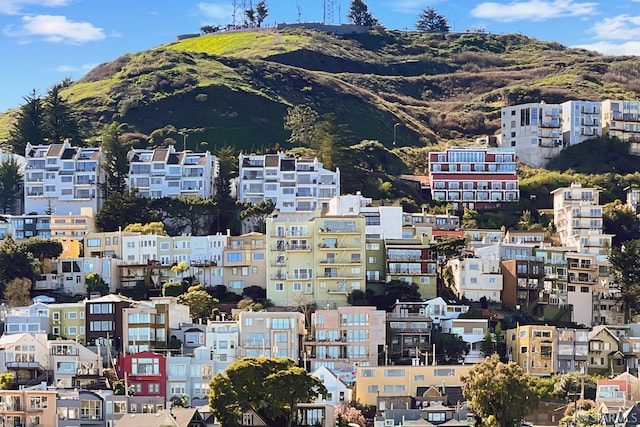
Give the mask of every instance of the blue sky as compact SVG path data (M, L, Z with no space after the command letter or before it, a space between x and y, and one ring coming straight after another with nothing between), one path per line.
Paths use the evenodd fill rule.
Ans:
M227 24L233 21L233 0L197 1L181 0L0 0L0 51L5 60L0 70L0 111L20 106L22 98L34 89L43 94L54 84L67 77L78 79L97 64L110 61L124 54L148 49L173 40L179 34L196 32L205 24ZM365 0L371 12L387 28L412 30L419 12L427 7L433 7L447 18L454 32L478 27L492 33L520 33L543 40L556 41L569 46L578 46L613 55L634 55L640 53L640 0L513 0L509 1L443 0ZM265 23L271 25L282 22L312 22L345 23L351 0L267 0L269 15ZM251 0L235 0L236 5L249 4ZM333 8L323 6L333 3Z

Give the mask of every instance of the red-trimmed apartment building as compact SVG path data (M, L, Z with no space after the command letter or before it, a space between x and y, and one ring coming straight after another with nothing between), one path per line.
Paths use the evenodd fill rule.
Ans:
M126 376L128 386L133 388L136 396L166 396L166 358L164 355L148 351L141 352L129 355L121 353L116 366L118 377L123 382Z
M429 157L430 183L432 199L451 203L456 210L467 208L478 210L497 207L504 202L517 202L519 198L519 182L516 169L516 156L514 150L483 147L456 147L438 152L431 152Z

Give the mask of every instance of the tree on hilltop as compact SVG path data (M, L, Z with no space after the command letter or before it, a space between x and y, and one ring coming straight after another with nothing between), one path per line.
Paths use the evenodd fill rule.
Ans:
M36 144L44 143L45 135L43 119L43 100L35 89L22 99L26 102L19 108L16 121L10 132L9 142L15 154L25 155L27 143Z
M450 28L447 19L442 15L437 13L434 8L429 7L425 9L420 14L416 23L416 28L419 32L428 33L446 33L450 31Z
M380 24L378 20L372 16L368 9L368 7L363 0L352 0L350 7L349 13L347 17L352 24L360 26L372 26Z
M0 212L3 214L11 213L14 208L21 198L22 196L22 190L23 176L20 165L15 157L8 157L4 160L0 161Z

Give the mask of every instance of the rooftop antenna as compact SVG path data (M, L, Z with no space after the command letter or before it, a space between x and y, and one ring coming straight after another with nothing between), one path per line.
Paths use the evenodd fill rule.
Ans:
M236 25L236 19L237 11L238 7L237 0L233 0L232 3L233 12L232 13L232 24L234 28Z
M302 7L300 2L299 0L296 2L297 14L298 17L297 22L300 23L301 23L301 19Z
M335 0L323 0L323 24L333 24L334 22L334 16Z

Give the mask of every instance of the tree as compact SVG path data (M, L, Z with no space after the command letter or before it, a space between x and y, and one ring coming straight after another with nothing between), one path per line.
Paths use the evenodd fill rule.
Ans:
M443 256L447 260L458 257L462 256L462 252L466 247L466 240L462 237L452 237L444 238L437 241L432 245L435 249L438 256Z
M85 282L87 289L87 294L90 295L95 292L98 292L102 296L109 294L109 286L103 279L100 275L92 272L88 274L85 278Z
M602 426L601 418L597 411L595 402L592 400L581 399L583 400L576 401L575 405L568 405L565 411L564 416L559 422L559 426L563 427L578 426L583 427Z
M352 0L349 12L347 17L352 24L360 26L370 26L379 25L379 21L375 18L370 13L366 4L363 0Z
M435 344L436 354L436 359L438 363L447 365L454 364L459 364L463 362L466 355L467 355L468 351L467 345L463 339L458 335L450 333L436 332L433 338Z
M170 407L172 408L177 407L186 408L189 403L189 395L187 394L183 394L180 396L175 395L170 398Z
M559 399L565 400L566 402L575 401L577 395L582 393L583 388L584 390L584 398L591 399L596 397L597 382L592 376L578 371L573 371L560 375L554 384L554 395Z
M0 162L0 209L3 214L7 214L12 213L17 204L22 197L23 175L21 171L20 165L14 156L9 156Z
M237 220L237 212L235 199L231 197L231 181L238 175L238 159L233 148L229 146L226 146L216 150L215 154L218 160L218 167L219 171L214 183L215 189L214 203L216 208L215 213L215 223L213 231L220 232L224 232L228 229L232 228L232 224Z
M8 283L17 278L26 278L32 282L35 278L36 272L39 265L32 253L28 251L24 245L18 245L11 236L6 236L0 244L0 286L3 290Z
M183 294L178 297L178 303L183 304L188 306L190 311L190 316L194 319L205 319L210 317L213 310L217 305L219 301L215 299L205 291L201 285L193 286L189 288L188 292Z
M350 423L356 424L362 427L366 426L366 421L364 416L361 410L345 403L342 403L335 408L335 416L337 420L341 420L341 423L337 423L339 427L346 427Z
M309 402L314 400L320 395L326 394L326 389L320 380L295 365L296 362L288 358L244 358L237 361L227 368L224 374L217 374L211 383L210 406L215 417L221 421L224 426L237 426L240 414L248 410L255 410L267 419L268 425L291 425L297 404L301 402Z
M252 27L255 26L256 22L256 13L255 9L251 8L250 9L246 9L245 12L246 21L248 25Z
M16 121L10 132L10 136L9 141L15 154L25 155L27 143L36 144L40 144L45 142L45 136L43 120L43 110L42 99L34 89L31 93L23 98L25 102L20 108L17 115Z
M80 131L76 117L67 100L63 99L59 91L63 88L59 83L50 88L46 96L43 101L43 127L50 143L55 144L62 144L66 139L72 143L77 144L81 142Z
M620 246L623 242L636 239L640 239L640 219L631 207L617 199L615 201L605 204L602 211L603 227L605 233L614 235L613 242L613 246Z
M425 9L420 14L416 23L416 28L419 32L428 33L446 33L450 31L449 25L446 19L443 15L438 14L433 8L429 7Z
M144 235L158 235L167 236L167 233L164 228L164 224L160 221L155 221L146 224L136 223L127 225L124 229L125 232L138 232Z
M242 209L240 213L240 218L246 221L251 227L251 231L266 233L266 219L275 209L275 204L271 199L265 201L263 200L256 203L246 202L242 205Z
M261 25L264 21L268 15L269 11L265 0L262 0L256 4L255 11L255 19L257 27L261 27Z
M201 196L179 196L174 200L173 219L179 224L178 228L183 231L187 230L193 235L200 235L209 231L210 224L214 213L215 205L213 199L206 199Z
M297 105L288 109L287 114L284 120L284 128L292 132L288 140L289 142L296 143L307 146L311 146L313 142L316 130L316 126L320 117L317 111L308 105Z
M24 278L16 278L8 282L4 291L4 298L7 300L10 307L27 306L33 303L30 294L32 284L31 280Z
M328 393L322 381L318 378L309 374L303 367L291 366L287 369L277 371L267 376L263 383L264 391L272 396L275 405L283 409L287 414L287 426L292 426L297 412L297 403L310 402L315 400L319 395Z
M177 297L183 294L184 293L183 284L180 282L178 282L171 281L164 284L162 290L162 295L165 296L170 296Z
M42 239L38 237L31 237L26 241L22 242L21 245L37 259L42 263L46 259L58 258L63 252L63 247L61 242L53 239Z
M473 369L461 378L463 395L467 397L469 408L482 419L483 425L493 425L503 427L519 426L522 419L537 406L538 398L533 387L531 378L520 366L513 362L504 363L500 362L498 355L495 354L484 359L475 365Z
M638 301L640 297L640 240L625 241L620 247L613 247L610 252L608 257L611 267L611 271L614 281L619 287L622 299L625 323L629 323L632 318L638 311Z
M122 193L116 192L110 194L103 203L103 206L96 216L96 224L103 232L116 231L120 228L126 228L127 225L138 223L145 224L157 221L157 214L152 208L150 199L139 196L135 191Z
M6 390L10 389L13 383L14 379L14 377L12 373L2 373L4 374L0 374L0 390Z
M392 308L396 301L421 301L421 296L419 291L419 287L416 283L411 283L401 280L394 279L385 284L385 288L384 295L372 297L372 299L378 309L390 311Z
M491 332L487 329L483 338L480 345L481 353L483 357L487 357L495 353L495 344L493 336Z
M123 125L115 122L105 126L101 134L102 140L100 146L103 158L103 162L102 167L105 173L105 182L103 186L103 191L106 198L115 193L125 193L127 186L127 178L129 171L129 159L128 157L129 147L121 142L121 138L123 130Z
M210 34L218 32L221 30L221 26L204 25L200 28L200 32L201 32L204 34Z

